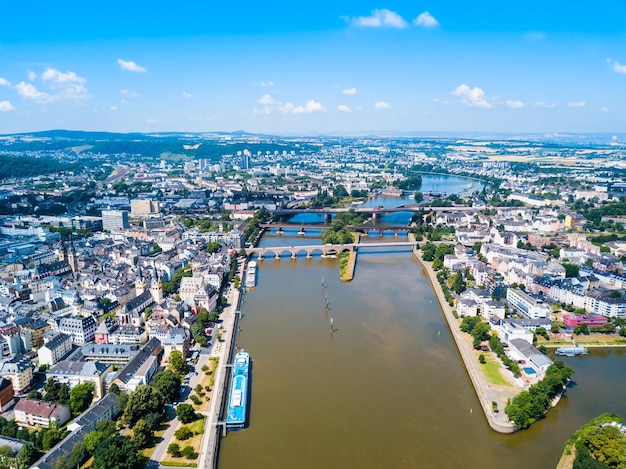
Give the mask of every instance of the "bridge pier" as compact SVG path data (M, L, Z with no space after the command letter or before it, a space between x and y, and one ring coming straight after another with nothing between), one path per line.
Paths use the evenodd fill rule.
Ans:
M330 213L325 213L324 216L324 224L327 225L332 223L332 214Z
M281 227L279 227L277 233L277 234L282 235L284 232L283 228Z
M264 254L261 252L258 253L258 258L259 260L263 260L264 258Z
M301 228L299 232L298 231L298 235L303 236L305 235L305 231L304 228Z
M275 255L275 260L279 260L281 259L280 252L277 252Z
M293 251L291 255L291 259L295 259L293 260L297 259L297 256L295 251Z

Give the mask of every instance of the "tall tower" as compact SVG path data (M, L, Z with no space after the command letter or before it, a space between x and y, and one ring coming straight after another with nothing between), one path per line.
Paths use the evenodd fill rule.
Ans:
M142 275L141 268L138 266L137 268L135 286L135 290L136 296L140 295L145 291L146 287L146 281L143 277Z
M74 241L70 241L70 245L69 249L67 253L67 261L71 268L73 273L76 273L78 270L78 261L77 254L74 247L73 242Z
M152 275L150 287L150 292L156 304L160 304L163 299L163 292L161 279L157 272L155 267Z

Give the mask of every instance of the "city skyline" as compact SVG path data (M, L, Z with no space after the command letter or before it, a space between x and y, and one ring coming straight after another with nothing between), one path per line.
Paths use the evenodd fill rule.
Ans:
M15 3L3 6L6 20L0 35L0 133L28 132L58 128L117 132L204 131L247 131L257 133L354 133L374 131L455 132L620 132L626 119L626 48L625 3L611 0L591 7L581 2L527 2L519 9L490 2L478 5L452 1L441 4L430 2L314 2L294 6L246 4L237 9L226 5L194 5L185 9L153 2L112 2L104 12L69 1L61 12L56 5L38 5L25 15Z

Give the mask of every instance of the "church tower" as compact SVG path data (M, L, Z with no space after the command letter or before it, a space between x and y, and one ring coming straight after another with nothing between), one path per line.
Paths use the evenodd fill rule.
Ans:
M135 291L136 297L139 296L145 291L146 287L146 282L142 275L141 268L137 267L135 286Z
M151 281L150 292L154 300L157 305L161 303L163 299L163 291L161 278L154 268Z
M73 273L76 273L78 270L78 261L77 254L76 252L72 241L70 241L70 245L69 249L67 253L67 261L71 268Z

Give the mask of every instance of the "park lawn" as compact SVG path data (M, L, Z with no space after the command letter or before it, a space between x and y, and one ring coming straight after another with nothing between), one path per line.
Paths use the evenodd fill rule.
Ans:
M489 383L496 385L510 386L510 383L501 375L500 370L502 366L497 359L495 359L489 354L484 354L487 363L479 365L482 370Z
M193 447L196 454L195 458L191 459L188 459L183 456L177 458L167 453L164 456L161 462L164 465L175 465L196 467L203 436L205 417L203 417L188 425L179 425L177 429L186 426L193 432L198 434L187 440L182 441L178 440L174 437L172 438L171 443L178 443L181 449L189 445Z
M207 400L207 397L212 397L214 387L211 386L211 392L206 392L205 387L211 385L211 379L214 374L217 367L217 362L213 360L208 360L207 365L212 373L208 375L201 371L202 376L199 384L202 386L205 393L205 395L201 397L199 396L202 401L202 405L196 405L193 401L189 401L193 407L195 411L200 411L207 412L209 408L210 400ZM197 394L193 390L193 394Z

